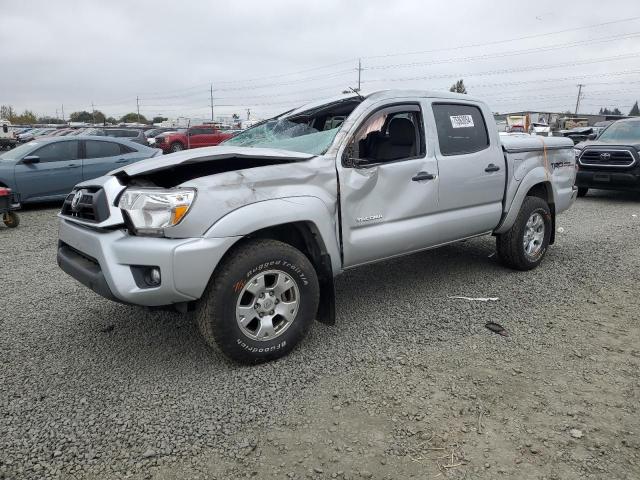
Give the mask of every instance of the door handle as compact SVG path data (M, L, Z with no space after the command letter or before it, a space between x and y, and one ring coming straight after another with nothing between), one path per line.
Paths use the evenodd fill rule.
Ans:
M418 172L413 178L412 176L412 181L416 181L416 182L428 180L433 180L435 177L435 175L422 171L424 172Z
M500 167L492 163L485 168L485 172L495 172L500 170Z
M126 159L120 159L115 162L117 163L125 163L129 161Z
M68 167L71 168L77 168L81 165L75 164L71 163L73 164L68 164Z

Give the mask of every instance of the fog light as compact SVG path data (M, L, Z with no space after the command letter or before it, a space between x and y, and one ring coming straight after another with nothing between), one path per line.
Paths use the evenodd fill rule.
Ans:
M137 287L143 289L154 288L160 286L161 282L161 272L159 267L157 266L132 265L130 268Z
M152 267L147 270L147 274L145 277L145 282L151 286L156 286L160 284L161 282L161 276L160 269L157 267Z

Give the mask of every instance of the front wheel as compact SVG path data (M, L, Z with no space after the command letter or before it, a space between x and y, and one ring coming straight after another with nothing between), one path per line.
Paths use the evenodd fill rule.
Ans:
M9 228L14 228L18 227L20 223L20 219L17 213L13 212L8 212L3 214L3 223Z
M530 270L539 265L546 253L551 236L552 222L551 212L547 203L539 197L526 197L518 215L512 227L506 233L497 235L496 241L498 256L502 263L511 268L519 270Z
M286 355L304 338L316 316L319 299L319 286L316 273L311 263L303 253L287 244L275 240L258 239L245 242L232 250L213 275L197 308L196 317L201 334L209 345L217 345L224 354L238 362L252 364L272 360Z
M588 189L587 187L578 187L577 197L583 197L587 195Z

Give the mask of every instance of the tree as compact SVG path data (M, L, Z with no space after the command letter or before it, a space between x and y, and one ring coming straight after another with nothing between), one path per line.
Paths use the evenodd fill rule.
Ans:
M69 120L73 122L98 123L104 123L105 117L103 113L96 110L92 113L86 111L74 112L69 115Z
M451 87L449 91L452 92L456 93L467 94L467 92L466 88L462 79L460 79L460 80L454 83Z
M11 119L14 117L14 111L12 106L7 105L3 105L1 106L0 107L0 118L7 119L7 120L12 121Z
M119 122L116 119L110 116L111 117L106 118L106 123L111 124L116 124Z
M616 107L612 109L607 108L605 107L606 108L601 108L599 112L600 115L623 115L621 111Z
M33 112L28 110L24 110L23 114L18 115L14 115L8 119L9 121L16 124L33 124L37 123L37 117Z
M134 112L126 114L122 118L121 116L120 122L127 123L137 123L138 121L141 123L148 123L148 120L142 115L138 115L138 114Z
M62 119L50 117L51 116L42 116L37 119L37 123L42 124L63 124L65 123Z
M152 122L153 124L158 123L160 123L168 120L168 118L160 116L155 116L154 118L153 116Z
M640 109L638 105L638 101L636 101L631 109L629 113L629 116L640 116Z

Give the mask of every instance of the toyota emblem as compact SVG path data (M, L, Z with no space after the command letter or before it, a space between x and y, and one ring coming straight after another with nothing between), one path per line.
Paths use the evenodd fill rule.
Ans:
M86 190L82 189L80 189L75 193L71 202L71 210L74 212L78 212L80 203L83 196L86 192Z
M604 161L608 161L611 157L611 154L606 152L600 154L600 159Z

